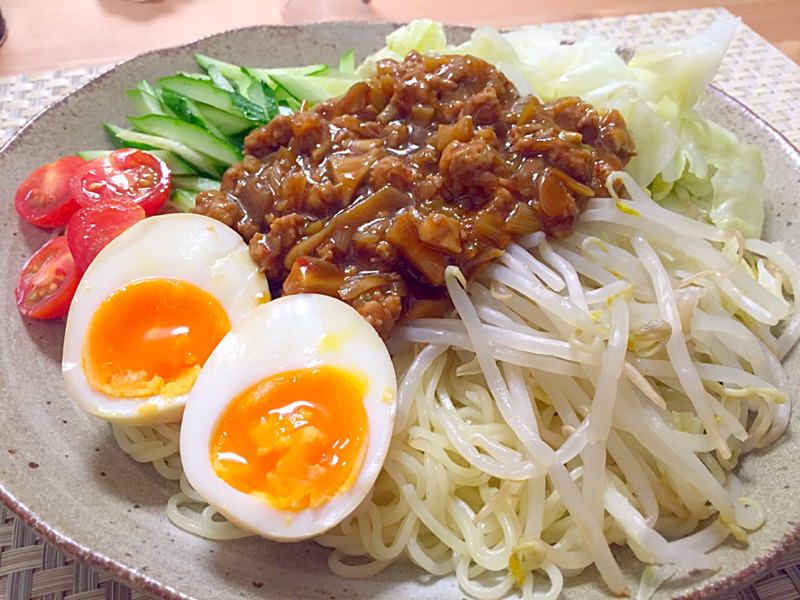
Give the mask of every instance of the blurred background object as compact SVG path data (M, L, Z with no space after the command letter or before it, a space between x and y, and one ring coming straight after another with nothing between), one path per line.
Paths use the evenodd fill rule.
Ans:
M147 50L177 45L226 29L261 24L292 24L330 20L352 20L400 22L424 16L454 24L511 27L527 24L705 7L724 7L743 19L745 23L796 61L800 61L800 0L602 0L561 0L554 2L523 0L370 0L367 4L362 0L153 0L142 2L131 0L0 0L6 17L14 30L0 53L0 75L38 72L57 68L68 69L115 62Z
M5 40L7 36L7 27L6 22L2 14L2 8L0 8L0 45L2 45Z

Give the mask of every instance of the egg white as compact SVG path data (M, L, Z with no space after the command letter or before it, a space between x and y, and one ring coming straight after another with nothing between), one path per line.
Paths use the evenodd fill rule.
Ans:
M194 284L214 297L226 311L230 322L234 324L254 308L270 298L266 279L250 256L246 245L235 231L214 219L194 214L168 214L144 219L121 234L101 251L86 271L73 298L67 319L62 362L62 372L68 393L81 408L89 413L111 421L137 425L150 425L175 421L180 419L188 394L171 397L158 395L140 398L115 398L92 388L83 371L81 357L84 340L92 318L101 303L117 290L134 281L152 278L171 278Z
M183 467L190 484L213 507L233 522L266 538L284 541L294 541L314 536L333 527L358 506L371 489L385 459L391 439L396 408L396 377L390 356L383 342L369 323L350 306L336 299L316 294L300 294L280 298L255 309L231 330L211 354L191 391L181 427L180 446ZM222 414L235 397L268 376L295 369L319 367L325 364L365 376L367 383L364 402L368 429L364 459L351 487L319 506L298 511L287 511L276 509L263 500L235 489L218 476L212 466L210 448L212 435Z

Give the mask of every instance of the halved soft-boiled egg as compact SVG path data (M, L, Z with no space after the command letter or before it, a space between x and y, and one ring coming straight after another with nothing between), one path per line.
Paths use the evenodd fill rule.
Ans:
M155 424L179 420L189 392L207 358L235 323L257 306L270 299L266 279L250 256L247 247L236 232L216 220L195 214L169 214L145 219L125 231L101 251L84 274L71 304L65 334L62 368L67 391L79 406L90 413L112 421L134 424Z
M386 457L392 433L396 404L396 377L388 351L373 327L352 307L334 298L313 294L289 295L259 307L232 328L209 357L191 392L182 423L180 441L182 463L189 482L208 503L238 525L270 539L290 541L311 537L336 525L359 505L372 487Z

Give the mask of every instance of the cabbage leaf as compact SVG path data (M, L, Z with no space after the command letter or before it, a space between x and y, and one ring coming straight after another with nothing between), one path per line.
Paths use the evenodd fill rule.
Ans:
M559 36L546 28L528 27L504 33L488 27L477 28L468 41L458 46L448 46L443 25L429 20L414 21L387 36L387 46L368 58L358 70L363 77L372 73L376 61L385 58L401 59L411 49L424 53L468 53L494 64L525 94L532 93L546 101L565 96L578 96L602 109L617 109L624 117L636 145L636 155L625 168L640 185L649 187L654 198L668 207L696 218L706 218L722 229L737 229L748 237L759 237L763 226L763 193L764 171L761 153L757 147L743 143L730 131L700 114L697 105L703 93L716 74L738 26L738 19L732 17L719 20L695 36L671 43L659 43L638 48L628 62L621 57L614 42L598 37L589 37L571 44L563 44Z

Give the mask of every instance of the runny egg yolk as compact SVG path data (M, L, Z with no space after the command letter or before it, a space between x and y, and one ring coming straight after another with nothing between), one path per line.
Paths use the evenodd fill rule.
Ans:
M330 365L278 373L262 380L235 398L223 413L211 438L210 449L211 461L216 474L232 487L263 499L276 509L294 511L319 506L349 487L359 472L368 433L367 418L364 406L365 382L363 377Z
M83 368L92 387L114 397L125 398L157 395L176 396L188 392L209 355L230 329L230 322L227 313L217 299L196 285L177 279L152 278L134 281L117 290L102 302L92 317L84 343L83 354Z

